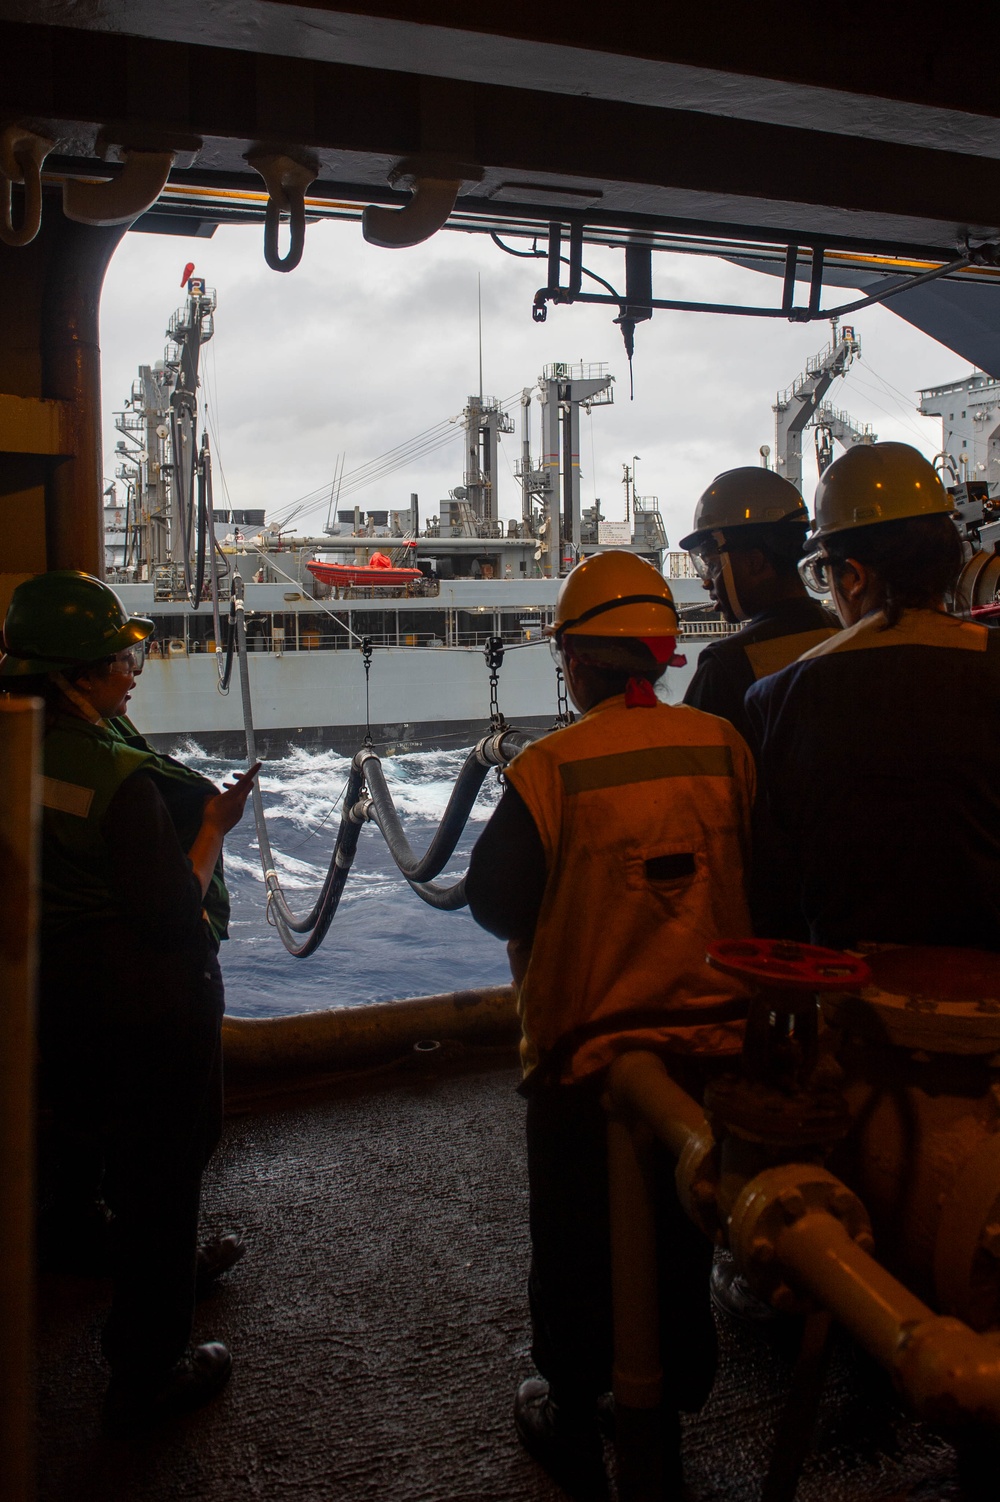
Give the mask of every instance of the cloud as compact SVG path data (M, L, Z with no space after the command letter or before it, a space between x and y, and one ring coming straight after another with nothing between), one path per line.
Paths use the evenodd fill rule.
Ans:
M760 444L774 445L772 403L829 339L828 325L662 311L636 329L635 401L628 401L628 367L612 307L553 306L544 325L531 321L532 294L545 280L545 261L506 257L487 237L445 232L412 251L384 251L365 245L358 225L327 222L309 226L303 263L290 275L273 274L263 262L260 226L221 228L211 240L128 234L108 271L102 304L103 385L106 420L106 473L113 476L113 412L120 409L140 365L161 358L167 318L183 300L178 278L187 259L218 293L215 337L203 352L203 383L217 440L217 500L227 491L232 505L280 512L308 493L319 492L315 510L295 521L301 532L322 529L338 454L349 471L460 412L479 381L477 293L481 280L485 393L505 399L535 382L545 364L557 361L605 362L616 379L614 404L582 416L580 462L585 506L598 495L607 516L623 516L622 466L638 455L638 493L658 496L671 540L686 531L694 501L715 474L733 465L757 463ZM964 376L968 364L883 308L854 316L864 356L827 397L885 437L917 443L930 456L941 447L940 423L915 415L916 389ZM713 258L654 256L654 288L658 296L774 305L778 282ZM425 519L462 478L463 454L458 423L446 445L348 498L374 510L405 506L417 490ZM514 409L518 431L503 440L498 490L501 516L520 515L520 491L512 475L520 450L520 412ZM621 253L593 250L586 264L617 286L622 280ZM807 434L805 462L807 499L816 477ZM538 453L538 407L534 405L532 448Z

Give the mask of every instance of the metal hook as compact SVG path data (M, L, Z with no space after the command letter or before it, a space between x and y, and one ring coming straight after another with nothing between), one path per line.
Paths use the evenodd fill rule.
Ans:
M0 135L0 175L4 179L0 191L0 241L12 247L26 246L36 237L40 229L42 204L41 168L46 155L52 150L54 142L15 124L7 127ZM12 182L24 183L24 203L21 226L15 229L12 220Z
M63 185L63 212L68 219L95 227L106 227L133 222L150 208L162 193L176 158L175 150L146 150L122 148L123 171L115 179L93 182L69 179Z
M409 186L412 190L410 201L398 210L370 204L362 214L362 233L367 242L383 248L408 248L426 241L444 225L453 209L459 192L464 183L482 181L483 173L481 168L439 157L421 156L400 161L389 175L390 185Z
M264 254L267 265L274 271L289 272L299 264L303 253L305 230L305 193L318 174L319 167L318 158L303 154L297 158L269 151L254 151L246 154L245 159L262 175L269 195L265 216ZM290 232L289 247L284 257L280 256L278 248L278 235L280 219L283 213L288 213Z

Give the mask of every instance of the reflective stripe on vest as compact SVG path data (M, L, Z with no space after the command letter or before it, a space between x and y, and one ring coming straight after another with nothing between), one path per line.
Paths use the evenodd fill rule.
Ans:
M562 763L559 769L564 791L568 795L674 777L707 776L733 777L732 753L728 745L702 746L679 745L639 749L571 762Z
M804 653L837 634L832 627L776 637L748 645L744 649L756 680L770 675L793 663Z
M95 795L95 789L44 775L41 779L41 803L44 808L72 815L84 819L88 817Z

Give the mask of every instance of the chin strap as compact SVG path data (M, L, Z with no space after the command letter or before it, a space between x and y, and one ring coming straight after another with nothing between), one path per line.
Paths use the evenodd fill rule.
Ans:
M731 557L725 545L725 536L723 532L718 532L714 534L719 546L719 554L721 561L721 577L730 607L737 620L743 621L750 617L740 601L732 568Z
M51 675L53 680L57 685L62 693L84 718L94 725L102 725L104 721L87 698L76 689L70 683L61 672L56 672Z

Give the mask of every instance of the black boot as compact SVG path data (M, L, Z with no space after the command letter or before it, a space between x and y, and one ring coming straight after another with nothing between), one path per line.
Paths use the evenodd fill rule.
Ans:
M181 1358L164 1372L148 1374L133 1371L115 1372L105 1398L104 1415L106 1427L116 1432L139 1430L200 1407L218 1395L229 1381L232 1369L232 1359L228 1348L220 1342L210 1342L189 1349Z
M572 1405L558 1402L551 1396L549 1383L540 1377L522 1382L515 1397L514 1420L518 1435L526 1450L576 1502L606 1502L609 1493L595 1403L583 1405Z

